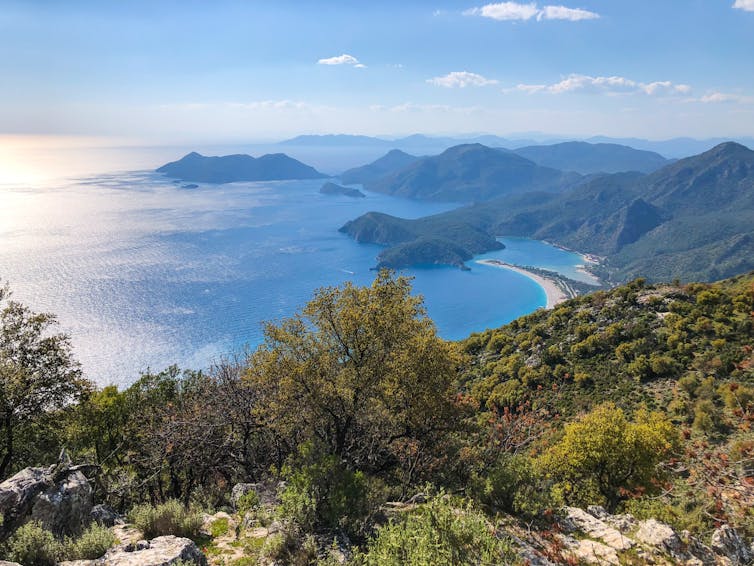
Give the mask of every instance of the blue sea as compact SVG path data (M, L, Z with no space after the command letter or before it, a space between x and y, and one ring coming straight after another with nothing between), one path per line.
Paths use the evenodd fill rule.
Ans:
M145 369L159 370L174 363L187 368L206 368L215 360L261 342L263 322L290 317L308 301L315 289L350 281L362 285L372 282L379 246L359 244L337 231L347 221L372 210L410 218L441 212L454 205L419 202L370 193L363 199L318 194L322 181L243 183L185 189L171 180L148 171L100 174L39 185L0 185L0 280L8 280L17 298L35 309L57 313L61 329L71 335L75 351L88 377L101 384L129 384ZM443 338L460 339L473 332L500 325L547 304L543 289L531 280L514 272L470 262L471 272L449 267L431 267L406 270ZM584 276L576 270L585 258L538 241L501 237L507 249L484 255L515 264L546 267L578 279Z

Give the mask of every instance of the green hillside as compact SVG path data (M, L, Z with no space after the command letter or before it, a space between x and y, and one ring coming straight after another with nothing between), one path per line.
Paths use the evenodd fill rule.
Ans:
M531 192L503 197L423 219L432 232L441 233L444 225L466 225L494 236L520 236L549 241L583 252L605 257L597 272L605 279L619 282L642 276L655 281L679 279L685 281L708 281L728 277L754 269L754 152L739 144L724 143L703 154L677 161L650 175L631 173L591 176L574 187L561 193ZM411 226L413 230L422 225L420 221L390 218L391 227ZM358 225L358 219L343 228L348 234ZM400 262L390 267L405 267ZM434 258L423 258L430 264ZM464 238L456 242L463 246Z

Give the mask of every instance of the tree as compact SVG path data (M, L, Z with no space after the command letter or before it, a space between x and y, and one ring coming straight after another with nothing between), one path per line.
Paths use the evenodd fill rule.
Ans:
M0 478L4 477L13 468L15 458L14 441L19 427L36 423L51 411L58 409L73 401L90 388L91 384L83 378L80 368L73 356L69 337L65 334L49 332L56 322L54 314L35 313L21 303L11 300L8 286L0 288L0 387Z
M638 412L634 421L628 421L622 410L607 402L566 427L562 439L543 454L540 463L545 471L556 483L556 491L570 504L584 505L596 503L605 504L611 511L633 491L650 490L659 479L658 466L676 446L678 437L671 423L659 413Z
M267 324L263 344L251 358L246 377L262 392L265 401L259 405L263 420L289 444L289 449L311 439L356 469L383 471L401 462L404 466L404 477L409 481L429 456L425 449L432 444L441 451L439 439L457 425L454 381L460 357L454 345L438 338L432 322L427 318L420 298L412 296L409 279L382 270L370 287L357 287L348 282L342 287L320 289L301 313L279 325Z

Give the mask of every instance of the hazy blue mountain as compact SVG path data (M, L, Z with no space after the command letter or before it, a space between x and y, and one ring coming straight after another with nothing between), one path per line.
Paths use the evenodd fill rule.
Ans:
M331 182L326 182L320 189L318 193L330 195L340 195L358 198L365 198L365 195L357 189L342 186Z
M193 152L178 160L162 166L157 171L171 177L193 182L216 183L226 183L240 181L261 181L326 178L327 176L308 166L284 154L268 154L257 158L247 155L241 155L215 156L209 157Z
M654 152L639 150L623 145L603 143L571 142L565 142L551 145L536 145L515 149L514 152L540 165L566 171L574 171L582 174L599 173L613 173L629 171L636 171L649 173L661 168L670 162L661 155Z
M451 225L456 231L455 242L471 254L472 249L465 247L466 231L478 246L485 242L478 234L531 237L551 241L579 251L605 256L606 260L601 268L602 275L620 281L642 276L657 280L713 280L754 269L754 152L737 143L724 143L702 154L675 162L651 174L623 173L592 176L562 194L531 192L507 196L418 220L373 217L394 233L410 233L418 240L428 235L441 234ZM362 241L369 241L368 234L380 234L386 229L381 225L372 225L367 231L358 218L342 228L353 236L359 232ZM424 257L422 263L430 263L441 258ZM390 250L385 250L381 261L392 256Z
M511 139L489 134L470 136L430 136L422 134L415 134L397 138L342 134L326 134L322 135L303 135L281 141L278 145L293 146L346 148L378 148L382 147L400 149L408 152L415 150L425 153L434 151L438 152L453 146L464 144L478 143L492 147L498 147L513 148L537 144L535 140L528 138L521 138Z
M394 149L378 159L371 163L363 166L350 169L340 175L341 181L346 184L364 184L375 181L380 178L393 173L415 162L420 158L406 153L400 150Z
M388 147L391 145L389 141L379 138L361 135L335 134L326 134L324 135L302 135L279 142L279 145L298 146L316 146L335 147L348 146L371 147Z
M408 198L438 201L465 202L488 200L507 194L538 189L556 191L580 178L579 174L565 174L558 170L539 166L529 160L515 154L477 144L468 144L453 147L436 156L421 158L393 173L372 181L364 183L365 189Z
M591 143L614 143L629 146L638 149L656 152L668 158L683 158L700 154L720 144L731 140L727 138L696 139L685 137L674 138L666 140L649 140L638 138L615 138L603 136L596 136L584 140ZM754 147L754 137L743 137L732 140L750 147Z

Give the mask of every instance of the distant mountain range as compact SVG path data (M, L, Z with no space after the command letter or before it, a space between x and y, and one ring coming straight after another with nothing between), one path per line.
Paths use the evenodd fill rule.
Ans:
M186 181L208 183L225 183L241 181L260 181L314 179L319 179L328 177L313 168L282 153L264 155L258 158L243 154L214 157L207 157L193 151L177 161L162 166L156 170L170 177Z
M560 192L524 191L415 221L370 213L346 224L340 229L359 241L379 243L388 246L378 257L381 266L399 267L420 263L447 263L459 266L459 259L493 249L492 236L509 235L541 239L606 258L600 269L601 275L619 281L641 276L656 280L715 280L754 269L754 152L737 143L724 143L704 153L672 163L649 175L636 172L586 176L570 188Z
M524 186L526 190L554 188L570 185L579 177L575 175L564 176L560 170L578 174L610 173L628 171L652 172L671 162L658 154L615 144L591 144L584 142L566 142L552 145L529 146L515 150L495 149L479 144L463 144L446 150L439 156L417 157L398 150L392 150L372 163L345 171L340 177L343 184L361 184L369 190L413 198L466 202L491 198Z
M526 158L540 165L560 170L577 172L582 174L603 173L615 173L629 171L635 171L650 173L668 164L669 160L655 152L639 150L623 145L608 143L564 142L551 145L537 145L520 148L513 150L516 154Z
M584 139L526 134L527 137L502 137L494 135L456 136L429 136L418 134L395 139L384 137L338 134L336 135L305 135L278 142L284 146L329 147L351 147L397 149L408 152L437 153L456 145L478 143L492 147L511 149L523 148L528 146L557 144L564 142L581 141L593 144L617 144L640 150L655 152L667 158L681 158L698 154L708 150L726 141L734 141L754 148L754 137L696 139L682 137L665 140L650 140L638 138L615 138L604 136L596 136Z

